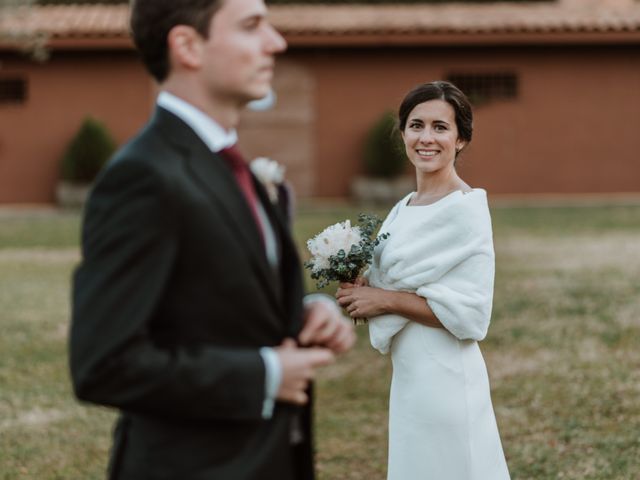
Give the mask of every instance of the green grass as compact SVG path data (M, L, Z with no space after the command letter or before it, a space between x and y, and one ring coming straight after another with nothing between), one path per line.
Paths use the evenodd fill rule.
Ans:
M0 211L0 248L30 248L37 247L54 248L77 247L79 241L80 215L76 212L58 212L34 210L16 211Z
M640 278L640 207L609 207L541 208L493 208L497 261L496 286L492 326L482 348L490 373L494 406L513 479L628 480L640 476ZM67 370L66 336L68 327L70 275L78 260L79 217L77 213L0 212L0 466L0 480L79 480L104 478L114 413L106 409L79 405L71 394ZM360 328L357 347L321 373L317 386L316 417L318 480L385 479L388 389L391 372L389 359L370 349L366 328ZM383 214L385 209L302 205L295 230L299 245L328 224L350 217L354 221L361 210Z
M640 228L640 211L638 206L603 206L599 207L530 207L494 208L492 212L495 233L499 236L521 231L531 235L561 236L588 232L592 233L616 231L637 232Z

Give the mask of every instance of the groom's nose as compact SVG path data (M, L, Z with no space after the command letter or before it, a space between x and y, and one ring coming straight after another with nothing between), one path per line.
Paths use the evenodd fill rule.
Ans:
M265 48L270 54L274 54L281 53L287 49L287 43L283 36L271 25L269 24L266 29L265 36L265 41L266 45Z

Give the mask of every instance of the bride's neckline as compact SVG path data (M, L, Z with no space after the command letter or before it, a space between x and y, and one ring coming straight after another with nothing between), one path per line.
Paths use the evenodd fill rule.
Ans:
M441 202L447 199L457 195L458 193L466 195L475 191L479 189L473 189L467 190L457 189L443 195L439 197L435 197L433 201L428 203L412 204L410 203L415 196L417 192L412 192L404 203L404 206L409 207L425 207L432 206Z

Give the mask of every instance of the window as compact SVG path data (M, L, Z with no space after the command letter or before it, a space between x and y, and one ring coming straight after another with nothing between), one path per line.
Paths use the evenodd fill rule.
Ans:
M27 96L27 81L23 78L0 78L0 105L13 104L21 104L26 102Z
M501 72L497 73L467 74L469 73L454 73L447 75L447 80L454 84L467 95L471 102L477 105L497 100L512 99L517 97L518 93L518 78L514 73Z

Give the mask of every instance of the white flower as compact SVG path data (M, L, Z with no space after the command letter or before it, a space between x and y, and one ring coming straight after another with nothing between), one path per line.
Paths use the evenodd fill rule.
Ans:
M275 161L265 157L259 157L250 162L250 168L253 173L265 187L271 201L276 203L278 199L278 186L284 182L284 176L286 168L282 165Z
M350 221L347 220L328 227L313 238L307 241L307 247L312 255L313 271L317 271L329 268L329 257L335 255L341 250L348 254L352 245L358 245L362 239L360 227L356 226L352 227Z

